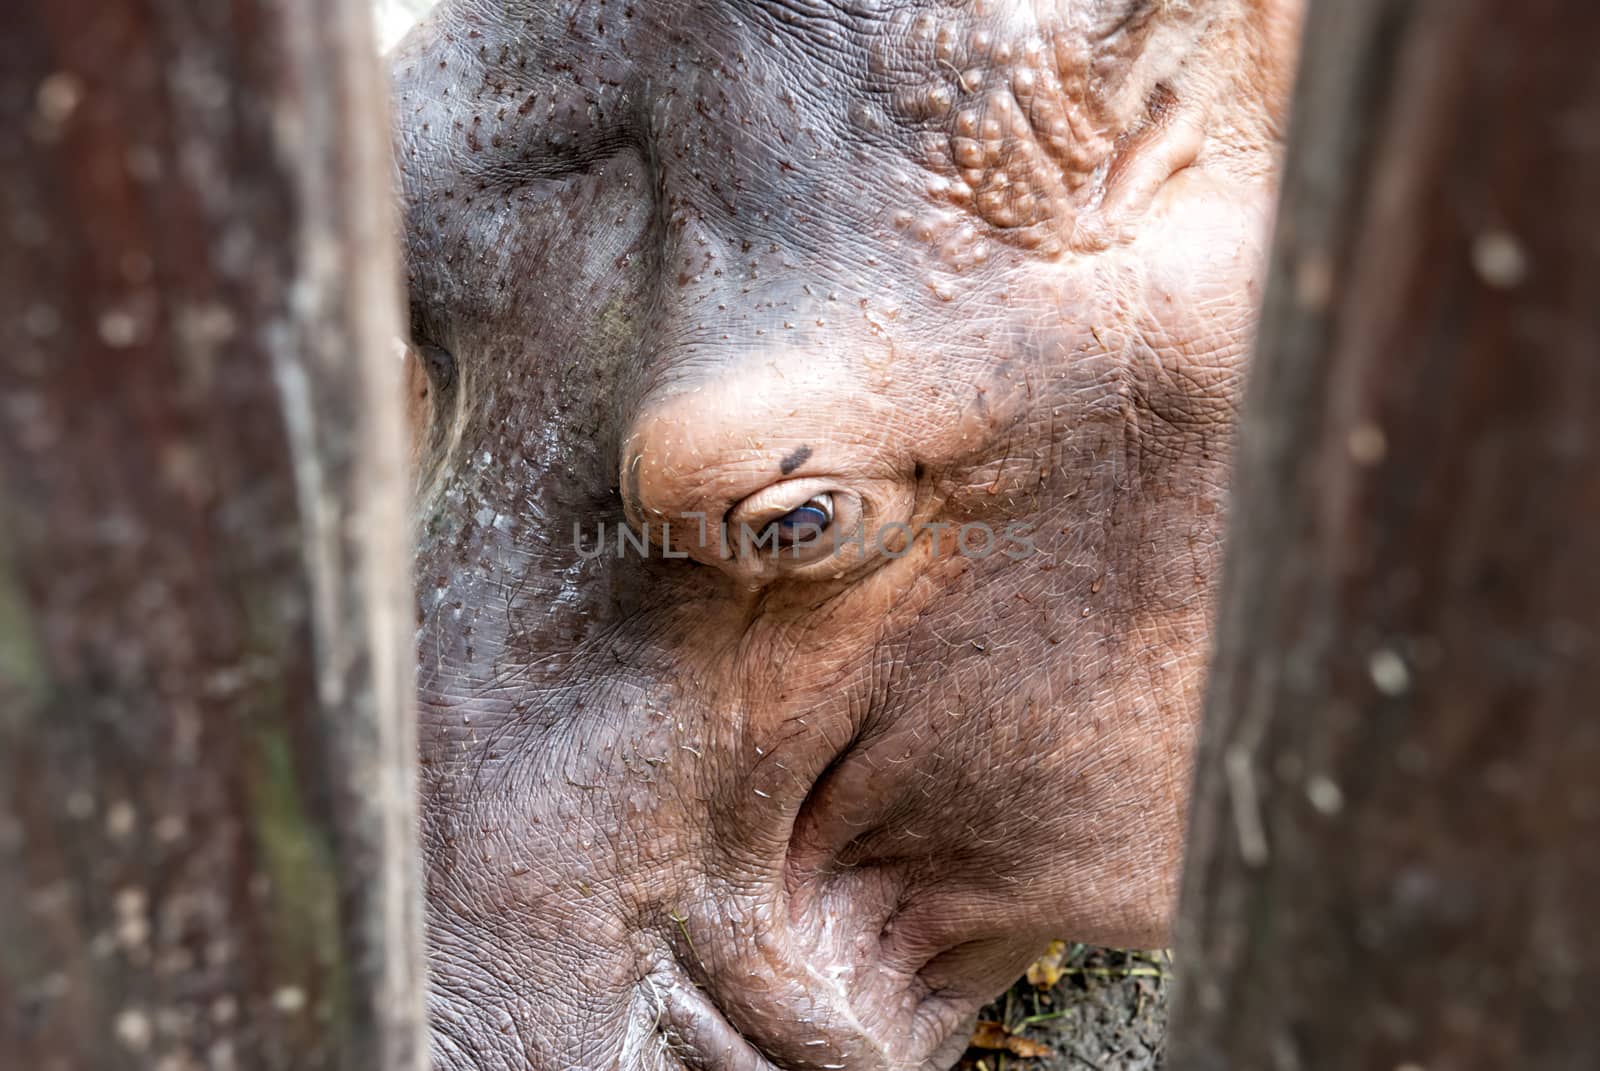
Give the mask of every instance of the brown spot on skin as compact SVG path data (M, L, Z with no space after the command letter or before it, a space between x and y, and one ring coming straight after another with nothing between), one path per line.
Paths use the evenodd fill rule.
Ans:
M813 451L809 445L802 445L787 456L780 463L780 470L783 475L787 476L791 474L812 456Z

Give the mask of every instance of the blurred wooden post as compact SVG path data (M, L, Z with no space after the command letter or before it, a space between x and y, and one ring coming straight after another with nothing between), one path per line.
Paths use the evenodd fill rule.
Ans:
M0 554L0 1065L33 1071L133 1068L407 1069L423 1067L420 935L414 823L410 632L402 432L391 340L398 327L398 277L388 202L387 129L366 1L8 0L0 40Z
M1219 640L1206 717L1179 941L1180 990L1169 1059L1174 1071L1600 1068L1600 62L1600 7L1585 0L1313 0L1268 306L1244 423Z

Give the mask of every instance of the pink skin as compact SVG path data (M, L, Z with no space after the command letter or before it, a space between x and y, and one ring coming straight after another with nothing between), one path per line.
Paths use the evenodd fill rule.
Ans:
M1236 401L1254 316L1297 13L1288 0L913 2L448 3L394 58L415 329L422 733L437 1066L456 1069L941 1069L959 1056L971 1015L1053 937L1144 948L1164 943L1175 891ZM828 532L797 557L716 539L718 520L758 531L809 501L832 511ZM671 536L651 553L585 557L599 524ZM1026 554L958 545L958 525L1024 533Z

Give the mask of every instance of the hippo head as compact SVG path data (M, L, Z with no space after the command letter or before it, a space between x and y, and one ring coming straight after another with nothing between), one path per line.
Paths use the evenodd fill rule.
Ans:
M416 447L423 822L436 1066L479 1071L590 1069L940 1069L959 1057L972 1015L1054 937L1149 948L1163 941L1173 909L1236 403L1257 302L1297 12L1283 0L455 0L413 33L393 59L414 339L408 360Z

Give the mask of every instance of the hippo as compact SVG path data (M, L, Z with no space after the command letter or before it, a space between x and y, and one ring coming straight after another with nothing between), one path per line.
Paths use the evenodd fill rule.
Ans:
M1261 290L1299 21L1297 0L446 0L391 55L411 332L404 368L414 447L421 805L434 1066L444 1071L902 1071L947 1069L960 1058L975 1014L1056 937L1123 947L1161 947L1174 911L1237 408Z

